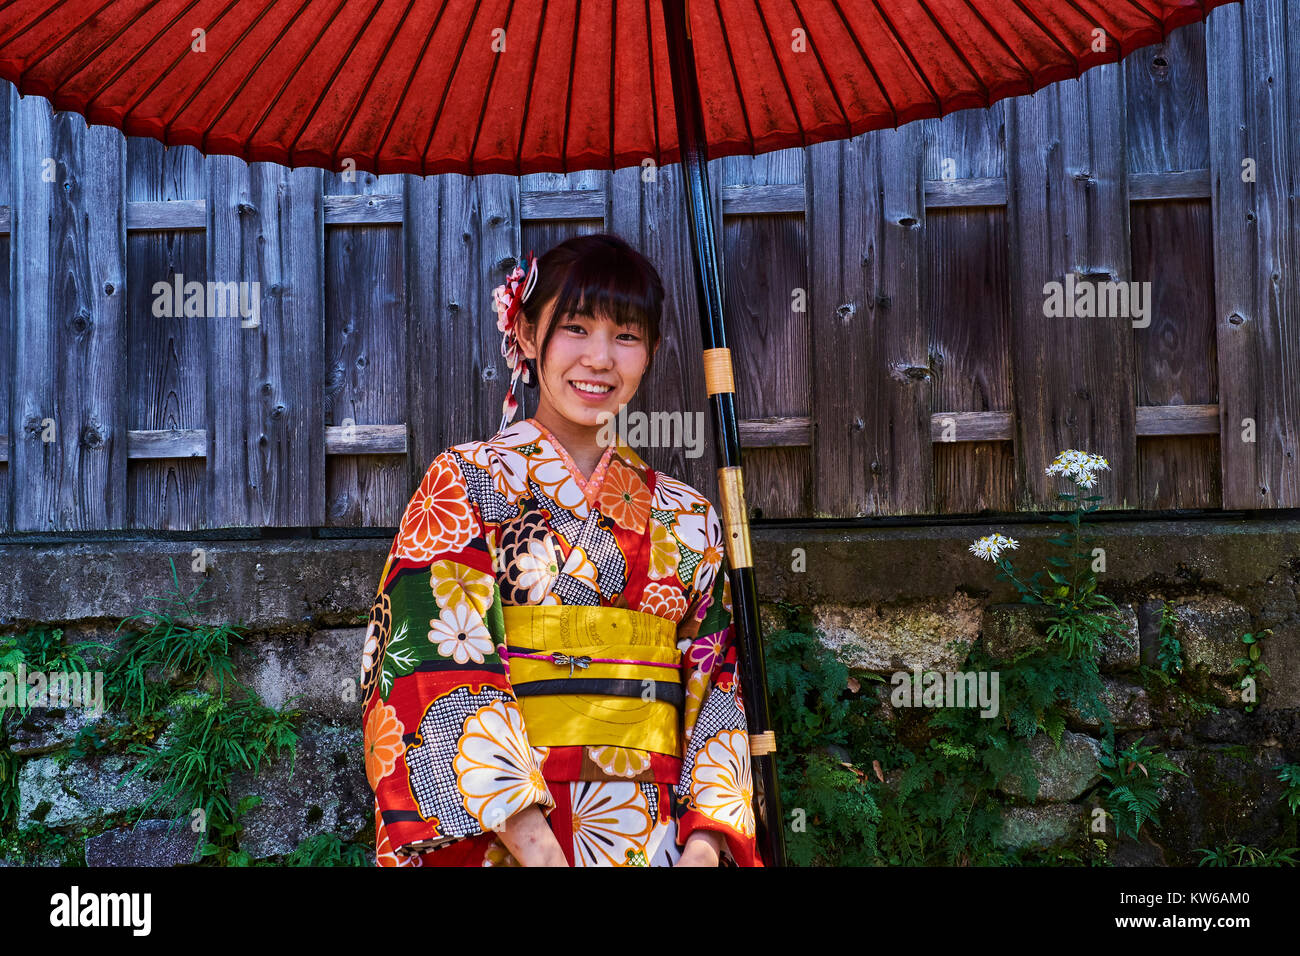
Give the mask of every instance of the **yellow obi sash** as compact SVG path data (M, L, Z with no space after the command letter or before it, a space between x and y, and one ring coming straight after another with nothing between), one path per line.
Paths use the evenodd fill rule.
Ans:
M655 615L616 607L567 605L503 606L510 680L521 707L528 739L532 746L613 745L680 756L680 715L683 693L675 622Z

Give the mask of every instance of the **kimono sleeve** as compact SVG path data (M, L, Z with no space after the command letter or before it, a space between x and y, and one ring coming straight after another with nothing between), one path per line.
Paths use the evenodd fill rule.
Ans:
M406 508L382 574L365 641L362 664L364 740L366 772L388 840L396 853L421 852L501 828L508 818L534 804L549 814L556 804L539 769L544 752L530 747L521 711L498 650L505 640L500 594L479 511L471 501L460 466L450 449L434 460Z
M685 650L683 663L686 686L683 734L684 745L682 771L673 791L684 809L677 821L677 841L682 847L695 829L715 830L726 838L722 853L741 866L763 866L756 844L756 825L748 731L738 670L736 639L732 624L729 581L723 562L698 577L688 607L702 596L708 596L698 635ZM712 504L708 512L710 546L722 553L722 535Z

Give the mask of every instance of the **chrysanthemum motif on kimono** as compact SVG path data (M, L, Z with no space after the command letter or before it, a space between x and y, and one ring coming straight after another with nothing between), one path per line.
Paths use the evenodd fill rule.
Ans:
M480 617L486 615L493 602L495 582L493 576L451 561L444 560L435 562L431 565L431 583L436 602L441 610L469 605L471 610Z
M429 641L436 645L438 653L444 657L452 658L458 663L463 664L469 661L482 665L487 655L494 653L494 646L491 636L481 615L474 611L468 603L462 602L456 606L444 608L440 617L430 621Z
M439 552L453 552L466 546L474 536L476 523L468 501L458 487L459 477L453 462L440 457L429 470L404 514L394 551L396 557L415 562L426 562Z
M656 581L675 575L680 562L679 542L664 523L664 519L657 516L651 525L651 548L649 558L649 576Z
M746 835L754 834L753 794L751 768L746 735L739 730L729 730L711 737L697 755L691 779L692 800L698 809L711 819L725 824Z
M614 777L635 777L650 768L650 760L645 752L626 747L612 746L588 748L590 758L603 770Z
M395 708L381 703L371 709L364 731L367 777L373 789L392 772L401 753L403 728L397 717Z
M576 865L588 866L601 865L623 866L630 865L646 865L636 862L646 854L645 840L653 826L649 802L639 787L596 781L583 781L574 786L572 804L572 836Z
M651 497L648 489L638 474L619 460L615 460L609 469L598 500L603 513L619 525L638 532L643 528L650 511Z
M541 754L535 754L526 741L521 713L514 703L497 699L475 712L463 724L456 757L453 762L466 810L486 829L499 829L507 818L523 808L550 800L545 781L540 770Z
M406 509L388 555L361 648L366 774L376 796L376 862L382 865L519 865L500 837L504 822L532 806L542 811L572 866L668 866L678 860L690 833L703 828L721 834L726 865L762 866L756 847L747 733L736 661L721 524L710 500L680 480L655 472L626 445L607 448L588 479L559 441L534 419L523 419L487 440L454 445L431 463ZM566 708L588 699L603 702L555 721L548 700ZM543 653L520 643L526 629L529 640L590 641L593 647L556 642ZM613 695L583 694L578 683L594 675ZM546 620L558 625L551 638L529 629Z
M685 614L687 603L680 589L653 582L646 586L641 603L638 610L675 621L680 621Z

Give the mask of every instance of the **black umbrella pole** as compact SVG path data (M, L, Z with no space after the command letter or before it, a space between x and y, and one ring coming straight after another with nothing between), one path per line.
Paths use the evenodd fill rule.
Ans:
M754 779L761 782L762 795L756 840L768 866L785 866L783 814L775 761L776 740L771 726L750 538L734 397L734 377L724 329L722 293L707 176L707 143L689 30L688 13L684 0L664 0L663 5L685 190L686 211L694 252L696 290L702 333L706 387L710 397L719 466L718 478L731 588L733 626L736 632Z

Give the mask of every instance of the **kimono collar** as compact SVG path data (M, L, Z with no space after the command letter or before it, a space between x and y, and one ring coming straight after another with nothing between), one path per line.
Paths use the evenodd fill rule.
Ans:
M644 476L647 467L640 457L620 440L607 447L597 466L589 479L584 479L572 456L556 436L536 419L529 416L527 421L537 428L540 434L550 443L565 465L586 500L589 507L595 507L605 482L609 467L616 457L633 470Z

